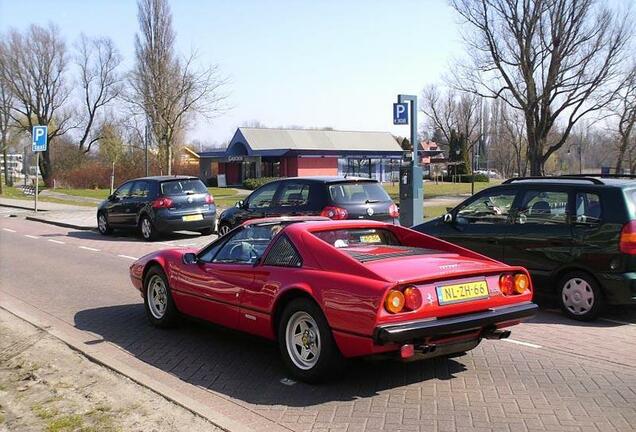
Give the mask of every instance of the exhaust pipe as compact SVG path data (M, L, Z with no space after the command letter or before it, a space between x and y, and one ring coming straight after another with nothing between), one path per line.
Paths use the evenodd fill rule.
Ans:
M483 336L485 339L498 340L505 339L509 337L512 331L508 330L491 330L486 332L485 332Z

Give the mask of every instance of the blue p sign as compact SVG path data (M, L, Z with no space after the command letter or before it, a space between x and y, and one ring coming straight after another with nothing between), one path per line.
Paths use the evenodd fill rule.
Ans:
M32 151L37 152L46 151L47 147L48 130L47 126L34 126L32 133Z
M404 125L408 124L408 103L393 103L393 121L394 125Z

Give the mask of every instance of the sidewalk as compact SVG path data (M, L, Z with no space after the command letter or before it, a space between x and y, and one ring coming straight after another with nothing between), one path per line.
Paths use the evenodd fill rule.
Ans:
M33 212L33 201L20 200L7 198L0 198L0 207L14 208L28 211L20 214L26 216L26 219L61 226L83 230L93 230L97 228L96 215L96 208L77 206L57 203L43 202L38 202L38 213Z

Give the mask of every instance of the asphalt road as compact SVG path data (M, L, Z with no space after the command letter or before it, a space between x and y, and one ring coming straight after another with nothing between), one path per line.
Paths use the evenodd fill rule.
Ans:
M186 234L174 236L162 243L145 243L133 236L101 237L98 233L77 231L14 218L0 217L0 295L9 294L84 331L100 337L148 365L174 375L188 385L206 389L213 395L219 395L254 413L294 431L392 431L533 430L604 431L636 429L636 313L632 310L614 310L596 323L582 324L566 319L558 311L544 310L533 321L515 327L510 341L485 341L476 349L462 357L409 363L384 360L357 360L350 363L345 374L329 384L314 387L288 380L275 346L269 342L205 324L188 322L171 331L155 330L147 325L140 297L128 280L128 267L133 259L153 250L175 245L199 246L213 238Z

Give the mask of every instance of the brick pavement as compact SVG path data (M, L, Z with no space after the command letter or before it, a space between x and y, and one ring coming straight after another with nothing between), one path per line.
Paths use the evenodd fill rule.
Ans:
M206 390L291 430L300 431L636 431L636 354L633 343L636 338L636 326L603 321L587 324L573 322L554 312L542 312L535 320L514 328L512 338L542 346L540 348L499 341L484 341L479 347L462 357L406 363L388 360L364 359L350 362L344 374L326 385L310 386L300 383L286 385L280 381L287 377L275 345L263 340L198 322L184 321L178 329L163 331L147 326L141 302L122 286L109 292L105 299L93 297L82 306L82 300L65 301L61 287L52 284L31 295L30 303L45 307L78 329L99 336L131 357L175 377L187 387ZM46 235L67 241L66 246L101 245L101 253L132 252L162 246L123 239L103 240L70 236L70 231L44 225L11 222L16 236L26 227L40 238L22 241L44 241ZM108 259L100 263L99 272L112 271ZM87 259L86 272L91 274L97 264ZM628 312L625 319L636 321L634 312ZM7 251L0 249L0 259L5 260ZM48 296L41 290L51 290L56 295ZM189 241L178 237L173 243ZM31 292L18 290L25 297ZM4 228L10 222L0 221Z

